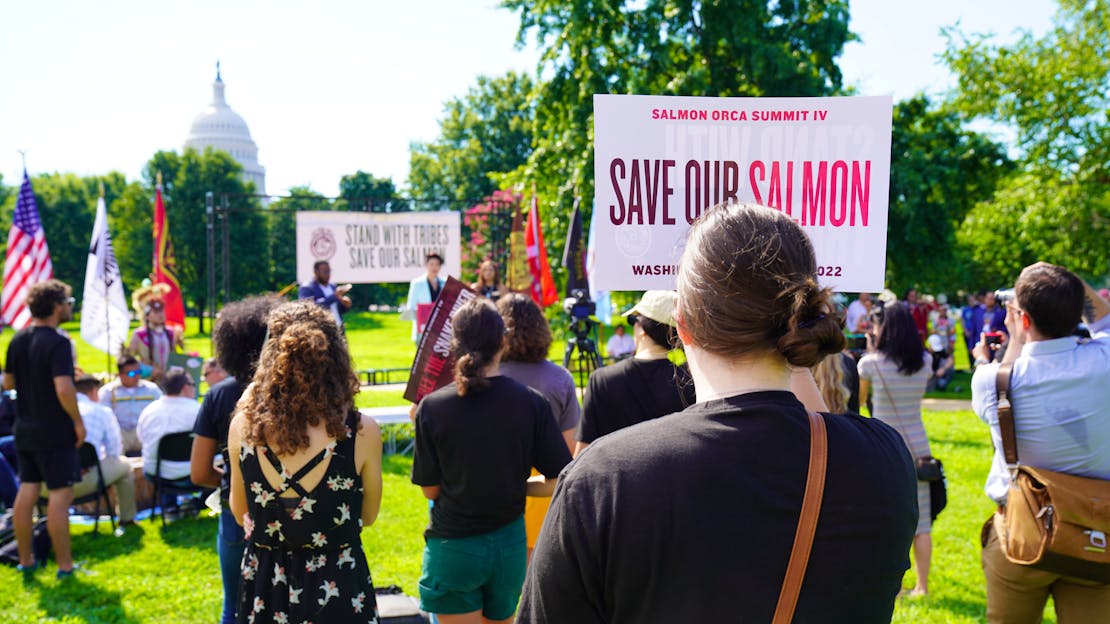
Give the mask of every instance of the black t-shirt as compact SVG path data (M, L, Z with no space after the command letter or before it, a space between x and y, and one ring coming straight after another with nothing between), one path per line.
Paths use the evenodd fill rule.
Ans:
M466 537L491 532L519 518L524 513L526 484L532 468L551 478L555 478L571 458L546 400L537 392L504 376L491 377L488 388L459 397L453 383L424 397L416 413L416 438L411 481L420 486L440 486L440 494L432 508L430 524L425 534L429 537Z
M221 499L226 502L230 492L230 466L227 447L228 433L231 418L237 403L247 386L234 378L228 378L212 387L203 399L194 427L194 434L217 440L217 448L223 457L224 467L220 485Z
M17 394L15 419L13 429L17 449L26 452L72 447L76 444L76 434L72 419L65 411L57 397L53 381L55 377L74 375L71 343L54 328L42 326L31 326L18 331L9 344L4 371L15 376Z
M790 392L758 392L699 404L678 413L619 431L592 444L563 472L533 556L517 622L590 623L770 622L780 592L799 517L808 464L810 426L805 409ZM827 479L813 546L793 622L890 622L917 522L916 478L911 458L898 433L884 423L854 415L825 416L828 435Z
M584 400L582 417L575 437L579 441L590 443L602 436L644 421L680 411L695 402L694 386L686 365L676 366L667 359L650 360L630 358L599 369L590 376Z

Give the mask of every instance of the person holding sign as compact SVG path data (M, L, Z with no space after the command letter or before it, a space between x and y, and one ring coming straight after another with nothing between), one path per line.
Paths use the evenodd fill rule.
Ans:
M786 577L805 492L811 482L823 488L811 550L806 560L796 606L784 612L787 622L889 622L905 571L917 517L914 465L898 433L881 422L851 414L810 415L790 387L794 368L809 368L825 355L839 353L845 341L829 290L818 285L814 249L799 225L779 211L749 203L713 207L693 224L679 267L676 322L696 389L697 403L681 412L617 431L594 441L562 474L534 554L517 622L629 623L771 621ZM828 442L823 475L809 479L811 429Z
M500 361L506 345L505 323L491 301L476 297L462 306L454 315L452 349L456 356L455 382L426 395L416 409L412 480L434 504L426 537L422 574L419 583L421 609L436 614L441 624L510 622L516 610L526 569L525 495L550 496L556 477L571 458L547 401L541 394L501 374ZM545 477L528 478L533 466Z
M416 278L411 281L406 303L402 311L402 320L413 320L412 337L414 341L418 340L421 333L431 311L431 305L436 299L444 286L445 280L439 277L439 272L444 262L443 257L436 253L430 253L425 256L425 275Z

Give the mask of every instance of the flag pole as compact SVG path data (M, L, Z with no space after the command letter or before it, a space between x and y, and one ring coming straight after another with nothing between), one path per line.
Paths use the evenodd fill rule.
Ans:
M110 375L112 366L112 356L111 349L112 345L111 336L111 330L110 309L108 292L110 284L110 280L107 270L103 271L104 291L105 328L106 340L106 374ZM99 196L102 201L106 197L104 184L102 180L99 183ZM107 228L107 211L105 202L105 228Z

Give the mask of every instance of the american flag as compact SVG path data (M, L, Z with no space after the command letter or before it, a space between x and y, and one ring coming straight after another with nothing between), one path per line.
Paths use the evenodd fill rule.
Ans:
M26 297L33 284L53 278L52 263L30 181L25 170L9 235L3 278L3 289L0 298L0 320L18 330L30 323L31 316L26 304Z

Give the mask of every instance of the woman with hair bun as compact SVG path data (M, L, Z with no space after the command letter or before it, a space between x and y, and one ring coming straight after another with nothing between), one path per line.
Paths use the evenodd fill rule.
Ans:
M550 496L556 476L570 460L570 454L546 399L539 393L501 374L500 361L506 346L506 328L501 315L489 299L475 297L454 314L452 348L456 358L455 382L424 397L415 411L416 440L411 478L434 503L427 531L422 575L418 583L422 610L436 614L440 624L510 622L517 607L526 568L526 540L523 516L526 496ZM528 479L533 466L544 476Z
M354 409L354 397L359 389L344 339L332 315L309 300L283 304L269 315L268 334L253 381L240 401L230 426L228 441L231 470L231 508L244 527L247 543L243 557L238 622L377 622L374 592L360 537L362 529L376 521L381 497L381 434L375 422Z
M930 354L925 351L911 306L900 301L890 305L875 308L871 313L872 332L868 334L869 352L861 358L858 364L861 401L865 401L874 386L872 416L897 430L913 458L932 456L921 414L921 403L932 371ZM919 516L913 543L913 555L916 578L915 587L908 593L911 598L928 594L928 580L931 555L931 506L930 483L918 480L916 491Z
M817 285L814 248L796 222L777 210L755 205L721 205L705 213L690 229L678 275L677 327L696 389L697 403L685 410L611 433L590 445L562 475L534 555L518 622L626 623L729 621L771 622L783 583L799 520L809 464L811 422L805 406L790 388L795 369L812 367L823 356L841 351L845 339L828 290ZM897 432L880 422L850 414L823 414L828 452L823 496L814 539L793 617L794 622L890 622L917 516L913 464Z

